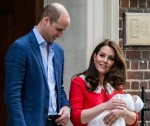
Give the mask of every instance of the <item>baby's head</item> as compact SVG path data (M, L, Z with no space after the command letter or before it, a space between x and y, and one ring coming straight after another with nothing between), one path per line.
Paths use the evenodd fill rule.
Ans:
M135 108L135 112L140 112L142 109L144 105L143 101L141 99L138 95L132 95L132 100L133 98Z
M135 104L136 100L137 102L138 95L132 95L132 98Z

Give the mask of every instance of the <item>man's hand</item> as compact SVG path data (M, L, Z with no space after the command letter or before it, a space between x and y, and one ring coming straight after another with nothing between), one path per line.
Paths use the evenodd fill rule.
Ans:
M70 119L70 107L66 106L65 106L61 108L58 114L60 117L57 119L56 120L57 125L67 126L68 123Z

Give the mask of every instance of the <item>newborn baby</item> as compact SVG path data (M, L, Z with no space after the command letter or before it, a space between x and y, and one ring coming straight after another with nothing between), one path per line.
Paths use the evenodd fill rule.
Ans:
M138 95L122 94L117 94L111 98L116 99L121 99L125 101L127 105L127 109L131 111L137 112L137 113L141 111L144 105L144 104L141 99ZM107 126L105 123L104 125L103 118L110 112L106 110L107 111L105 111L89 122L87 126ZM112 124L114 125L111 126L126 126L125 122L123 117L119 117L121 118L118 118L116 122Z

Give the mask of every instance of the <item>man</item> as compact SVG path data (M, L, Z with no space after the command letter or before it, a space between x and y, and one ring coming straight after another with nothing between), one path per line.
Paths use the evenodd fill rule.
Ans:
M31 32L15 41L9 49L6 55L5 60L6 75L5 82L5 101L7 106L8 112L8 119L7 126L48 126L67 125L70 117L70 106L65 93L63 85L62 87L63 81L64 57L64 50L55 42L55 38L62 37L63 33L67 28L70 23L70 17L65 7L58 3L53 3L47 5L44 9L42 14L41 19L37 26L35 26Z

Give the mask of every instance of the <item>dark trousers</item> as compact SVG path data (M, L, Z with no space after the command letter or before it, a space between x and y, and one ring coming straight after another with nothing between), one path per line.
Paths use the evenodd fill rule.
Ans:
M57 125L55 122L55 120L47 120L46 125L44 126L59 126L61 125Z
M47 120L46 125L47 126L56 126L58 125L54 122L56 121L50 120L51 121Z

